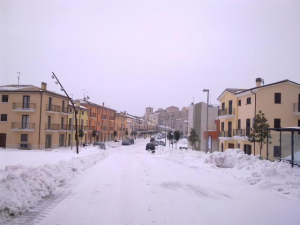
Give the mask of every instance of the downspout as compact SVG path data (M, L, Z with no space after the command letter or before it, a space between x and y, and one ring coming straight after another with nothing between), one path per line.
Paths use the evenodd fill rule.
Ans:
M251 90L251 93L255 95L255 104L254 115L254 119L256 115L256 93ZM254 157L255 155L255 140L254 142Z
M41 118L42 104L42 92L40 92L40 109L39 124L39 129L38 144L38 149L40 149L40 139L41 133L40 135L41 129Z

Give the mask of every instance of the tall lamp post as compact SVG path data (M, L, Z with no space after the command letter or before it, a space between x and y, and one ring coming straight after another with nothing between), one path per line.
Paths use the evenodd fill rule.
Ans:
M206 154L208 151L208 110L209 104L208 106L209 102L209 89L203 89L203 92L207 92L207 112L206 117L207 115L206 122Z
M72 104L75 114L75 126L76 130L75 131L76 147L76 153L79 154L78 143L77 127L77 114L75 106L73 101L69 96L65 90L55 74L54 73L53 71L52 73L52 79L56 79L56 82L55 83L60 85L61 89L61 91L65 91L64 92L67 96L69 100Z

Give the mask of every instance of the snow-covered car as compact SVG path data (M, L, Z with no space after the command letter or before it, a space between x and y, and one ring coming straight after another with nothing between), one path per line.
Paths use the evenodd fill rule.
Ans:
M131 141L128 139L126 139L122 141L122 145L131 145Z
M104 149L105 151L106 147L106 146L104 142L94 142L93 146L97 146L101 149Z
M158 146L159 145L159 141L156 141L152 142L155 146Z

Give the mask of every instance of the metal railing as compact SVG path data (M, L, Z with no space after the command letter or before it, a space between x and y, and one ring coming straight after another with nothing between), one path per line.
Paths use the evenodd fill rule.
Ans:
M72 110L68 107L62 107L61 110L61 112L66 113L72 113Z
M219 136L220 137L232 137L232 131L220 131Z
M102 119L106 119L105 120L107 119L107 115L102 115Z
M111 116L110 118L109 116L109 120L115 120L115 117Z
M246 129L233 129L233 136L245 136L246 135L245 130Z
M96 113L90 113L90 115L88 116L96 118Z
M13 129L35 129L35 123L24 123L12 122L11 127Z
M36 103L13 103L12 106L13 109L24 109L22 110L27 109L36 109Z
M56 105L50 104L52 105L47 104L46 107L46 111L61 112L61 107Z
M298 103L293 103L293 112L297 112L300 113L300 104Z
M89 130L89 126L83 126L83 130Z
M229 109L226 108L224 109L219 109L218 111L218 115L221 116L231 115L235 115L235 108L227 108Z
M87 129L92 130L96 130L96 127L94 126L89 126L89 128Z
M45 129L48 130L60 130L61 129L61 125L59 124L47 124L46 122L45 127Z

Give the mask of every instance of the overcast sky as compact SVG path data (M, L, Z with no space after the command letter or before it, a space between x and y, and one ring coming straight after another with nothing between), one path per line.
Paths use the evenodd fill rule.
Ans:
M108 1L66 0L61 1L23 0L0 0L0 85L17 84L17 72L21 72L20 84L32 84L40 87L40 82L47 82L49 90L61 92L51 78L51 71L55 72L67 91L76 98L83 98L84 88L89 94L91 102L103 103L117 110L124 110L137 115L143 115L145 107L162 108L173 105L180 107L189 106L194 96L196 102L206 101L206 93L201 92L204 87L211 90L211 103L217 103L217 98L225 88L250 88L255 86L255 78L259 77L264 78L265 84L287 79L300 83L300 0L218 0L177 1L173 0Z

